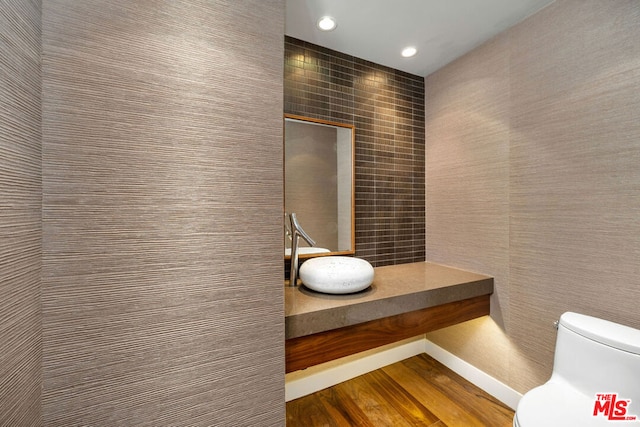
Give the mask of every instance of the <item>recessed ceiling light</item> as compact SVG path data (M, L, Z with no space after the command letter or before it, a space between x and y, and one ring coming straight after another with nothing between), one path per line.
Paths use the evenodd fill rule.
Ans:
M417 52L417 49L414 47L407 47L402 50L401 55L404 57L410 57L414 56Z
M324 16L318 20L317 25L320 30L326 31L330 31L336 28L337 26L335 19L329 16Z

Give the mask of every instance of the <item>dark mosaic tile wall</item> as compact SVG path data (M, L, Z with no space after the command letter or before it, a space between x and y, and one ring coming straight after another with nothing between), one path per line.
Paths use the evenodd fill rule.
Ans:
M366 259L375 266L398 264L425 260L425 141L424 78L386 67L286 36L285 42L284 113L293 114L351 124L356 127L356 255Z

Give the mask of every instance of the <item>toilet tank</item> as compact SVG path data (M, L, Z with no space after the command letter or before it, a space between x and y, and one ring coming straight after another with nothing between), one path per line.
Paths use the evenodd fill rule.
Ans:
M590 397L600 394L616 393L619 397L640 403L640 330L635 329L601 319L570 312L562 314L559 322L553 370L551 382L565 382L578 391Z

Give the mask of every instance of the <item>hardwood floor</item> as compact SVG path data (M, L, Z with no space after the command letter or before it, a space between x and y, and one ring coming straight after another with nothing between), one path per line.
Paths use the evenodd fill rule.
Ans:
M398 427L403 426L460 427L486 426L491 427L512 427L513 411L480 389L427 355L423 354L404 360L310 395L286 403L287 427L347 426Z

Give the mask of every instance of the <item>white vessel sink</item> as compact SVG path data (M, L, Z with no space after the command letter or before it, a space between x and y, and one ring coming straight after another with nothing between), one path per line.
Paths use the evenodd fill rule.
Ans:
M374 275L374 270L371 264L364 259L344 256L329 256L313 258L308 260L301 265L299 271L299 277L305 286L314 291L331 294L345 294L357 292L365 289L369 287L373 281Z

